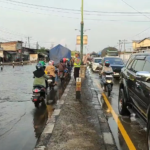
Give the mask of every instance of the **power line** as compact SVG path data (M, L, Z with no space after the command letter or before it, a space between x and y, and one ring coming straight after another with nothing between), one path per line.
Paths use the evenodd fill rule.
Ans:
M138 20L137 21L131 20L109 20L95 19L91 19L85 18L85 20L87 20L91 21L89 20L94 21L104 21L108 22L106 21L115 22L150 22L150 21L146 21ZM21 11L29 13L34 13L44 15L53 15L51 14L47 14L39 13L35 12L27 11L16 9L6 7L2 7L7 9L11 10L10 9L18 11ZM54 15L53 16L62 17L66 18L64 17L71 19L79 19L81 18L73 17L58 15ZM1 6L0 5L0 7L1 7Z
M121 16L126 17L127 16L132 17L136 17L134 16L138 17L142 15L136 14L134 14L130 13L132 14L127 13L123 12L125 13L121 12L114 12L114 13L121 13L119 14L112 14L113 12L110 12L110 13L111 14L106 14L104 13L109 13L109 12L100 12L97 14L93 14L87 13L83 14L86 15L101 16L116 16L114 17L118 16L121 17L119 16L123 17ZM69 12L67 10L67 12L63 10L63 11L50 10L38 8L39 7L33 7L21 5L15 4L17 3L12 3L5 1L0 1L1 2L8 3L14 5L20 6L23 7L32 8L40 10L51 11L61 13L68 13L66 14L71 13ZM80 15L80 13L70 12L74 14L76 14Z
M67 11L71 11L80 12L80 10L75 9L71 9L63 8L53 7L41 5L34 4L17 1L11 0L4 0L6 1L2 1L0 2L8 3L9 1L9 5L11 1L11 4L18 4L30 6L34 7L38 7L50 9L62 10ZM128 14L137 14L134 12L111 12L99 11L85 10L84 11L84 12L99 13L113 13ZM121 0L133 9L137 11L137 10L130 5L128 4L123 0ZM139 12L139 11L137 12L143 15L145 13L149 13L150 15L150 12Z
M140 14L141 14L147 18L150 19L150 17L137 10L132 6L123 0L122 1L131 8L136 11Z

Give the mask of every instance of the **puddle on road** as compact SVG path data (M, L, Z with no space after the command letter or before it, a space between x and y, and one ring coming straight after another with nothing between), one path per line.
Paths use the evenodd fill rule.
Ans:
M147 150L146 145L146 133L142 127L141 125L143 124L139 118L136 118L136 120L132 121L133 120L129 117L131 116L122 116L118 115L121 122L126 131L133 143L137 150ZM112 115L105 102L103 99L103 97L101 97L102 106L106 115L107 116L109 125L112 133L114 137L114 139L119 150L128 150L128 147L119 129L117 124L112 116ZM114 99L109 98L109 102L112 103L110 102Z
M9 66L5 66L3 72L0 72L1 77L0 96L0 145L2 150L14 149L17 150L23 150L34 149L35 143L36 145L37 140L42 132L45 125L47 121L48 115L48 111L49 113L49 117L51 116L53 109L54 108L55 108L54 104L46 107L43 107L43 106L38 109L35 108L34 105L31 100L32 95L32 91L33 75L32 73L35 69L35 65L30 65L32 66L26 66L22 67L20 66L13 68ZM58 88L58 92L54 91L50 93L51 97L50 99L54 99L55 103L61 97L65 89L62 89L67 86L67 82L66 85L59 85Z
M144 130L144 126L143 122L140 118L136 118L136 121L134 118L130 118L130 116L120 116L118 110L118 98L119 88L118 83L119 85L119 81L118 79L114 79L114 83L113 90L109 99L109 101L116 114L118 115L120 120L122 124L137 150L147 150L146 145L147 145L146 138L146 131ZM112 116L112 115L105 102L101 96L101 103L104 111L108 119L108 122L116 143L118 148L118 150L127 150L129 149L123 137L118 128L117 124ZM93 74L89 68L89 70L91 78L95 84L97 88L98 88L100 92L101 90L99 83L99 78L98 74L94 73Z

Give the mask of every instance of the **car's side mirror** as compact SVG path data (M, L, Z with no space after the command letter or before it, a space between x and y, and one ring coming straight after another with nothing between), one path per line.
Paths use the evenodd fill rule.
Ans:
M136 79L146 82L149 80L150 80L150 72L146 71L140 71L136 73Z

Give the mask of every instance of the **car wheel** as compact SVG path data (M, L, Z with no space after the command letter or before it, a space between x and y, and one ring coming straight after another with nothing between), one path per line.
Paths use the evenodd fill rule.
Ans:
M147 132L147 150L150 150L150 120L148 121Z
M119 91L118 104L118 109L120 114L123 115L128 115L129 113L128 108L127 110L127 105L125 100L124 91L125 90L121 89Z

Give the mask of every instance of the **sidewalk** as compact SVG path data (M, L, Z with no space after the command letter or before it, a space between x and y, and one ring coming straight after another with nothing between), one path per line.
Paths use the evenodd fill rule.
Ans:
M51 134L44 136L47 141L48 142L40 142L44 140L43 139L39 142L38 146L42 148L42 147L47 150L117 150L116 145L115 147L114 141L111 134L110 129L104 115L100 105L99 102L97 93L93 90L90 88L94 88L92 86L92 81L90 80L88 75L87 75L82 84L82 96L80 101L75 100L75 87L74 82L72 79L66 90L63 96L58 104L57 103L58 108L54 112L53 117L54 118L49 121L50 126L45 128L51 131ZM55 122L56 123L52 126L52 122L54 123Z

